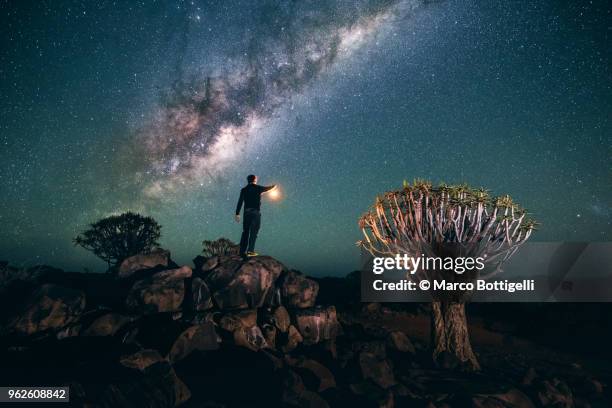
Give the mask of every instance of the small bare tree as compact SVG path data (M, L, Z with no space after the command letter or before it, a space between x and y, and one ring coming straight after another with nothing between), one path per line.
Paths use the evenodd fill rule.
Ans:
M374 256L393 256L397 254L418 257L422 255L433 257L483 257L486 268L481 272L476 271L460 275L453 273L445 278L464 281L490 278L501 271L501 267L531 235L536 225L535 221L527 218L527 213L507 195L491 198L487 190L470 188L466 185L451 185L441 184L435 188L429 181L415 180L412 185L404 181L403 189L385 193L377 198L371 210L363 215L358 222L365 238L357 243ZM478 370L480 366L471 346L464 305L471 293L454 292L440 295L432 292L432 344L434 361L444 352L450 353L473 369ZM415 274L408 274L408 278L416 281L439 278L442 272L419 269Z
M81 233L73 240L74 244L92 252L106 262L111 270L111 266L116 266L128 257L141 253L150 251L154 247L158 245L161 227L153 218L131 212L127 212L120 215L115 215L104 218L90 225L89 229Z
M223 237L216 240L204 240L202 243L203 247L202 254L204 257L221 256L225 256L238 255L239 251L239 246L232 241Z

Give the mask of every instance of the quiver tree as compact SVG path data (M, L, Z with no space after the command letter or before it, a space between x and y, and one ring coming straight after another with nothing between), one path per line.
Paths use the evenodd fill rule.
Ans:
M205 257L219 256L223 256L238 255L239 251L239 246L232 241L223 237L216 240L204 240L202 243L203 247L202 254Z
M73 242L98 256L108 264L110 270L119 264L125 259L136 254L149 252L158 245L161 227L153 218L130 212L119 215L115 215L104 218L90 225L89 229L78 235Z
M477 279L487 279L502 271L501 267L531 235L536 225L535 221L528 219L526 211L513 201L511 196L491 197L487 190L470 188L466 185L451 185L441 184L434 188L430 182L416 179L412 185L405 181L402 189L385 193L377 198L372 208L360 218L359 224L365 238L357 243L375 257L393 257L397 254L415 257L423 256L444 258L473 257L483 257L486 268L481 271L474 270L461 274L436 270L419 269L413 274L408 274L407 278L417 281L439 279L464 282ZM471 294L458 291L438 293L431 291L432 299L432 341L433 355L435 362L444 353L451 354L472 369L480 369L479 364L470 344L465 309L465 303Z

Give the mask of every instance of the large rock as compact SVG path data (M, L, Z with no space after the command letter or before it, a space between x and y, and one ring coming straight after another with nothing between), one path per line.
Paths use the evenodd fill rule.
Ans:
M170 252L161 248L157 248L148 253L138 254L127 258L123 260L119 267L118 276L121 278L126 278L132 275L136 272L145 269L149 269L157 267L168 267L170 260Z
M497 406L496 404L502 407L525 408L535 408L535 406L528 396L521 391L515 388L511 388L511 389L490 394L482 395L477 395L472 398L472 403L475 408L488 408Z
M356 353L359 353L364 351L375 355L380 358L387 358L387 349L385 343L381 340L367 340L365 341L354 341L351 345L352 350Z
M379 386L386 389L396 384L393 372L393 369L387 360L381 358L373 353L363 351L359 354L359 363L364 379L370 379Z
M191 398L191 393L187 386L179 379L171 365L154 350L143 350L131 355L123 356L120 361L123 366L136 370L141 374L131 376L130 380L109 384L102 395L96 402L96 406L105 407L125 406L144 407L171 407L180 405Z
M143 371L150 366L156 363L161 362L165 360L157 350L149 349L144 349L132 354L125 355L120 357L120 362L123 366L141 371Z
M263 335L268 346L272 348L276 348L276 339L278 330L275 326L268 324L264 324L261 328Z
M287 331L290 325L290 317L287 311L283 306L279 306L274 310L272 318L273 322L278 329L283 333Z
M400 352L407 352L412 354L416 354L416 349L408 337L404 332L400 331L393 331L389 333L388 342L392 349L396 350Z
M52 284L45 284L33 293L27 299L24 307L17 318L16 318L9 323L8 328L16 333L29 335L42 331L50 329L58 329L76 321L83 311L85 307L85 296L81 291Z
M257 351L263 348L267 348L269 346L261 330L258 326L254 326L250 327L241 327L233 332L234 339L234 343L238 346L245 347L253 351Z
M271 303L274 295L274 284L283 269L283 265L271 257L263 256L249 258L247 262L238 257L219 257L215 267L206 273L205 280L213 295L214 302L221 309L237 309L258 308Z
M99 317L91 323L87 329L82 334L86 336L112 336L117 333L119 329L132 320L132 318L116 313L108 313Z
M219 261L219 257L217 256L209 257L205 257L198 254L193 260L195 270L200 271L206 272L212 270L218 265Z
M132 310L145 313L166 312L179 311L185 295L185 279L191 277L192 271L187 265L180 268L168 270L154 274L152 276L136 282L131 289L126 302L128 307Z
M304 309L296 311L295 317L297 324L297 328L303 337L305 345L309 345L321 342L321 341L335 339L339 332L340 325L337 319L335 307L331 306L328 307L317 307L309 309Z
M257 309L251 309L247 310L243 310L232 312L225 313L219 320L219 326L226 331L233 332L240 328L251 328L257 324Z
M258 322L258 316L257 309L251 309L247 310L242 310L227 312L219 319L219 327L228 332L232 332L234 344L255 351L275 345L274 344L275 336L270 337L271 343L268 342L268 338L257 324ZM265 331L268 336L272 333Z
M289 357L285 357L288 364L301 372L308 373L317 380L312 388L318 392L322 392L330 388L336 387L335 377L329 369L317 361L311 359L299 358L294 360Z
M303 338L299 331L292 325L290 325L286 333L282 333L283 341L281 348L283 352L287 353L295 349L299 344L303 342Z
M552 406L562 408L569 408L574 406L574 400L572 391L564 381L555 378L551 380L545 380L538 386L538 397L542 406Z
M288 307L301 308L307 308L315 305L317 295L319 290L319 286L317 282L306 277L298 271L291 270L284 275L280 286L281 298L282 303Z
M193 303L194 310L198 311L202 311L207 310L213 307L213 303L210 291L204 280L198 277L195 277L192 282L191 286Z
M212 322L202 324L189 327L182 333L179 336L172 346L168 355L168 360L173 364L188 356L192 351L207 351L219 349L218 338Z
M283 387L283 401L286 406L321 408L328 408L329 404L321 396L314 392L306 389L300 376L292 370L285 369L282 376L284 382Z
M300 400L299 395L305 391L306 389L301 378L297 373L292 370L288 369L284 369L282 372L283 386L283 402L289 405L294 406L299 406L301 401Z

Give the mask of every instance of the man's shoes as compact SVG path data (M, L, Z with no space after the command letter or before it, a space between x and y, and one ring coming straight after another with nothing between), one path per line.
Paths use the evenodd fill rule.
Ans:
M247 257L253 257L258 256L258 253L252 251L248 251L246 254Z

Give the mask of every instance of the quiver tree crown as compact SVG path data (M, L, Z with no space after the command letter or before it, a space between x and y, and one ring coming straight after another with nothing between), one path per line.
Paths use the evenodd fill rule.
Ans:
M527 241L538 224L529 217L527 211L518 204L508 195L494 197L484 188L475 189L465 184L450 185L442 183L434 187L431 182L417 179L411 184L405 181L401 189L387 192L378 196L370 210L361 216L359 223L364 239L356 243L374 256L393 256L397 254L440 256L444 253L485 258L490 273L495 273L500 270L501 265L513 255L523 243Z

